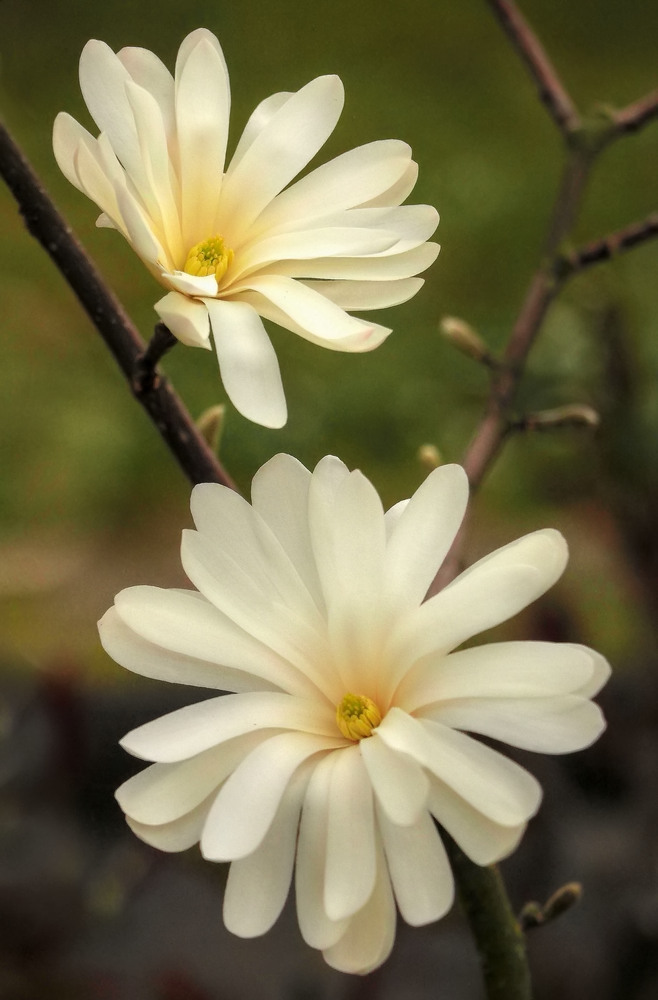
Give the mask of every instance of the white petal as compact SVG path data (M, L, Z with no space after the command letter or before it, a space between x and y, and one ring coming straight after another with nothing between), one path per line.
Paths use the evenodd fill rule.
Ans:
M346 311L358 311L385 308L400 304L415 296L425 282L417 277L386 282L344 281L316 281L310 280L303 282L306 286L321 294Z
M248 734L211 748L185 761L167 764L158 763L146 768L123 783L115 793L119 805L132 820L149 825L160 825L169 823L192 811L212 793L216 791L238 764L266 736L262 733Z
M184 707L141 726L127 734L120 742L127 751L141 758L163 763L185 760L227 740L263 729L290 729L306 734L315 734L332 739L337 731L332 712L326 705L277 692L250 692L239 694L222 696Z
M161 825L150 825L137 822L130 817L126 817L127 823L136 836L153 847L166 852L178 852L186 850L190 847L199 842L204 823L214 797L214 792L192 811L172 822Z
M297 834L302 803L309 776L308 768L294 776L283 797L274 819L263 841L255 851L245 858L233 861L230 867L225 891L223 913L225 924L228 930L240 937L249 938L266 933L281 913L291 884L296 850Z
M495 823L444 783L432 777L430 786L429 807L432 814L473 862L482 866L494 863L509 855L517 846L526 828L525 822L514 826L505 826Z
M416 183L419 171L418 164L412 160L400 178L384 191L380 194L361 204L360 207L370 207L393 206L402 204L412 191Z
M261 131L266 127L273 116L279 111L292 95L292 92L278 92L263 100L252 113L244 129L231 160L231 171L235 170L238 164Z
M342 110L344 98L343 87L337 76L325 76L312 81L288 99L271 118L250 144L235 166L230 164L223 184L218 218L223 219L223 231L230 245L240 244L242 235L265 207L307 164L325 142L334 129Z
M286 424L287 412L278 362L270 340L255 310L246 303L207 299L206 303L210 316L222 379L226 392L238 411L250 420L270 428L278 428Z
M584 684L578 689L577 693L585 697L591 698L595 696L601 689L605 685L611 674L611 667L607 660L600 654L588 647L580 646L574 647L586 653L591 659L593 666L593 672L589 681Z
M541 798L541 790L537 780L517 764L497 752L466 735L434 722L416 719L393 707L377 729L378 733L390 747L407 753L453 789L464 799L499 825L514 826L525 822L537 811Z
M332 257L313 259L304 262L294 261L276 263L276 274L300 277L327 279L341 279L374 281L403 279L411 277L424 271L435 261L441 248L435 243L425 243L415 248L398 254L367 257L341 258Z
M325 950L322 955L328 964L339 971L364 975L372 971L384 962L391 952L395 938L396 914L392 891L381 848L378 844L377 875L374 889L368 902L350 921L346 930L338 942Z
M95 141L89 132L67 113L61 111L56 117L53 128L53 149L56 161L60 169L68 180L79 190L85 192L80 181L75 163L76 154L81 142L93 143Z
M299 832L295 878L296 906L301 935L310 947L322 949L330 947L341 937L348 925L348 920L331 921L327 915L324 906L325 865L329 806L329 792L332 774L339 758L339 754L327 754L314 768L305 796Z
M454 898L454 882L450 865L436 827L428 812L424 811L412 826L399 826L391 822L382 809L378 811L378 823L382 836L387 863L397 904L405 921L412 926L420 926L439 919L451 908Z
M253 506L278 538L320 609L324 605L311 543L308 519L308 499L311 476L310 472L292 456L281 454L271 459L256 474L252 482L252 498Z
M230 93L228 75L223 55L217 39L207 30L199 29L185 39L179 50L175 75L176 124L180 165L183 240L188 249L200 241L215 236L213 225L220 195L228 132L230 105Z
M190 298L176 291L172 291L157 302L154 307L161 320L178 340L187 345L211 349L210 338L210 325L208 311L205 305Z
M487 736L517 747L537 752L558 754L575 752L590 745L599 737L606 726L600 708L590 701L575 695L565 695L557 697L535 698L472 698L436 705L419 713L422 717L432 719L445 725Z
M172 75L160 59L152 52L146 49L137 47L125 47L117 53L117 57L135 82L149 92L156 100L165 125L166 136L171 140L175 129L174 102L174 81Z
M410 713L432 703L468 698L534 698L577 693L591 680L595 663L588 649L574 644L526 641L513 641L488 644L455 652L446 657L429 658L410 672L399 688L396 703Z
M144 211L126 186L117 186L115 189L119 210L124 223L128 238L133 248L146 264L153 267L166 260L166 253L153 230L151 222L146 216Z
M438 568L447 554L463 519L468 499L468 480L463 469L456 465L446 465L433 470L412 497L392 530L386 549L386 583L388 592L396 604L411 606L418 604L423 600Z
M376 856L373 795L371 786L357 744L337 752L330 785L324 895L324 908L330 920L337 921L352 916L366 904L374 889L376 873Z
M254 228L259 232L293 228L298 220L305 222L353 207L378 196L395 184L406 174L410 161L411 151L408 145L397 140L380 140L353 149L320 166L276 197L259 218Z
M375 730L370 738L360 740L359 746L362 757L380 807L392 822L398 825L407 826L415 824L426 805L429 788L429 781L425 772L417 762L407 755L391 749L378 735Z
M160 276L161 281L182 294L199 298L214 297L218 292L217 280L214 274L202 276L193 275L180 271L169 271L163 270Z
M211 809L201 839L202 855L209 860L233 860L246 857L259 847L271 826L287 787L296 769L311 756L336 747L340 741L302 733L284 733L275 736L261 744L241 764L224 784Z
M254 690L253 678L261 678L256 689L282 686L294 693L314 693L316 688L305 682L294 669L265 644L261 644L254 635L241 629L197 593L142 586L125 589L115 599L115 606L119 616L126 626L146 641L162 648L165 652L162 673L143 673L147 676L161 676L165 679L225 690ZM168 652L207 663L193 663L177 676L173 670L178 658L167 659ZM115 649L117 642L128 643L128 655L132 656L129 641L120 632L118 639L110 632L108 651ZM101 638L105 641L105 630L101 630Z

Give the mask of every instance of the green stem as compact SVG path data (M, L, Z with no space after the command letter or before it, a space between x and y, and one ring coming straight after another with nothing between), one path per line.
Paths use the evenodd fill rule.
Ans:
M457 883L459 899L468 922L479 953L486 990L487 1000L532 1000L532 989L524 936L510 905L502 878L497 866L481 867L471 862L451 838L442 833Z

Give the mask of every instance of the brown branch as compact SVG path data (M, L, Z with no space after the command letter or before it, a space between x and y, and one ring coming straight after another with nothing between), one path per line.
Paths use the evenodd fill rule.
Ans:
M40 242L72 289L110 350L126 378L135 397L145 409L185 473L192 482L215 481L234 488L234 484L204 440L187 410L164 376L154 372L151 363L151 377L144 379L144 358L149 356L143 340L116 298L106 285L87 254L55 207L20 150L4 126L0 122L0 172L16 200L29 232Z
M618 254L634 248L658 236L658 213L653 213L645 219L630 225L603 238L561 255L557 258L554 267L556 276L559 281L564 281L579 272L595 264L609 260Z
M619 134L624 134L636 132L658 116L658 89L639 100L630 104L624 108L612 113L612 119Z
M490 5L518 53L526 65L538 88L540 97L561 132L567 135L576 131L581 125L580 115L539 40L512 0L489 0Z

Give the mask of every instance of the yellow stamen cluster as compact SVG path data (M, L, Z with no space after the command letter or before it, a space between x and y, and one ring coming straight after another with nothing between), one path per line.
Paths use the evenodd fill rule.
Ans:
M347 693L337 707L336 716L337 725L342 735L351 740L359 740L372 735L372 731L381 723L381 714L376 704L369 697Z
M189 251L185 265L183 269L186 273L197 276L206 276L214 274L218 282L224 276L234 257L233 251L226 247L221 236L217 235L197 244Z

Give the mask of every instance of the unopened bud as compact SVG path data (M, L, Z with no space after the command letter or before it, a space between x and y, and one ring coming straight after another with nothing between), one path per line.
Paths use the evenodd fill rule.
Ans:
M480 336L473 328L462 319L455 317L444 317L440 322L439 328L442 335L462 353L478 362L491 367L495 366L496 361Z
M225 404L217 404L206 409L200 416L196 422L198 429L205 440L214 453L218 454L224 425L225 415Z
M586 404L570 404L564 406L527 415L516 425L519 429L528 430L548 430L567 427L583 427L596 430L600 423L600 416L592 407Z
M437 447L429 442L420 446L417 453L418 462L430 471L432 471L442 464L442 457Z

